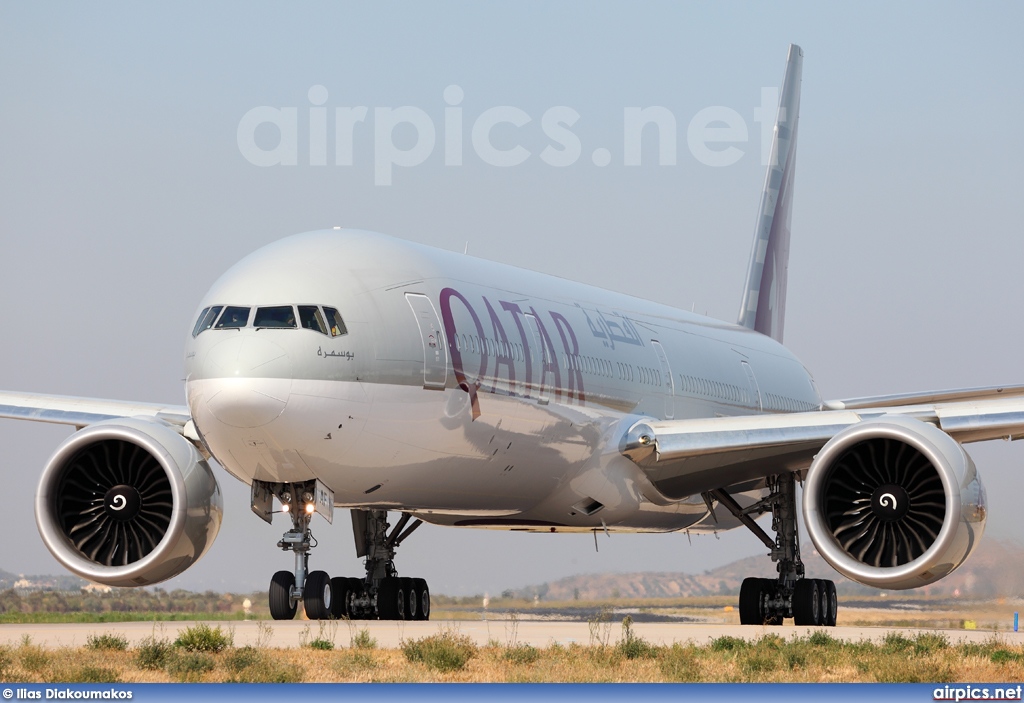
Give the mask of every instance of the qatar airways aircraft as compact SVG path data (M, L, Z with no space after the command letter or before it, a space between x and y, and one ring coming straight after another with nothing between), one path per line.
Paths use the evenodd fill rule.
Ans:
M208 462L214 460L251 488L251 508L261 519L283 518L288 528L278 546L294 553L294 568L272 575L268 601L274 619L293 618L299 601L310 618L427 619L431 608L426 581L397 575L395 551L423 521L439 525L543 532L721 530L744 526L765 543L777 568L775 578L746 578L738 598L742 623L835 625L838 606L833 582L805 578L798 544L796 482L803 483L802 516L816 549L837 571L858 582L885 589L917 588L941 579L965 561L982 535L986 517L985 492L963 442L1024 436L1024 385L823 402L807 369L782 343L803 51L791 46L739 318L730 323L569 281L363 231L336 228L291 236L252 253L224 274L201 300L185 344L186 407L0 392L0 417L69 424L79 429L59 447L43 470L35 501L38 528L47 547L65 567L86 579L115 586L143 586L172 578L198 560L210 547L222 522L221 494ZM309 571L311 521L317 513L330 522L337 508L349 509L365 576L331 578L322 570ZM768 533L755 520L764 512L773 516Z

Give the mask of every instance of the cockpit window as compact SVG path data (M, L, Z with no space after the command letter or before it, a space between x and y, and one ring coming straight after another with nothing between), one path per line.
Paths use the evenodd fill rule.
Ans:
M313 305L298 305L301 326L306 329L310 329L326 335L328 333L323 316L317 306Z
M324 311L327 317L327 321L330 327L331 336L339 336L347 334L347 329L343 320L343 319L337 309L324 306Z
M285 306L263 307L257 308L253 324L257 328L296 328L296 323L294 309L290 306Z
M212 326L223 306L213 306L203 309L199 316L193 331L193 337L208 329Z
M233 328L241 328L247 326L250 308L248 307L227 306L215 326L216 329Z
M258 307L250 320L251 307L218 305L204 308L199 314L192 333L194 337L209 329L239 329L252 326L258 329L308 329L328 336L337 337L347 334L347 328L339 311L334 308L311 305L283 305Z

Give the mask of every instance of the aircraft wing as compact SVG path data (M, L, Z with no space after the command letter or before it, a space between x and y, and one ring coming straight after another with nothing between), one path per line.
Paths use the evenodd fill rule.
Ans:
M18 419L59 424L72 425L79 429L99 421L124 417L148 417L160 420L175 428L186 437L193 440L198 439L187 407L170 405L66 396L0 391L0 418Z
M655 487L669 499L679 499L716 488L739 484L786 471L796 471L807 468L816 454L835 434L855 424L887 415L910 417L936 426L961 443L998 439L1018 439L1024 437L1024 386L1013 386L921 393L827 402L820 411L683 420L643 421L633 426L623 441L620 451L643 469Z

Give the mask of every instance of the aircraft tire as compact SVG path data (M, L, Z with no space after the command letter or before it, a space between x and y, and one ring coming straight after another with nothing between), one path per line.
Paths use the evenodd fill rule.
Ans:
M837 622L838 602L837 597L837 591L834 582L830 580L824 581L826 592L825 602L826 606L824 610L824 625L831 627L835 627Z
M764 616L761 605L762 599L763 579L748 577L742 581L739 597L739 607L740 623L744 625L760 625L764 623Z
M382 580L378 588L377 599L377 606L378 620L404 620L406 602L400 579L388 577Z
M311 620L317 620L330 619L332 610L332 581L325 571L313 571L307 575L303 590L303 603L306 615Z
M297 608L297 603L291 597L291 589L295 583L294 574L289 571L278 571L273 575L269 589L269 607L271 615L274 620L290 620L294 618Z
M430 612L430 594L427 582L421 578L413 578L413 589L418 605L416 616L414 619L424 621L429 620Z
M817 581L813 579L801 579L796 582L794 589L792 606L795 626L817 626L822 624L821 615L821 601Z
M330 611L332 619L337 619L350 618L349 605L351 589L349 583L350 579L342 577L335 577L331 579L332 597Z
M762 591L766 598L774 598L776 594L777 585L776 580L764 578L761 579ZM763 624L769 626L781 626L783 623L783 615L779 613L765 611L763 614L764 620Z
M404 599L404 620L414 620L415 612L418 612L418 605L415 591L413 587L413 579L406 577L399 578L400 585Z

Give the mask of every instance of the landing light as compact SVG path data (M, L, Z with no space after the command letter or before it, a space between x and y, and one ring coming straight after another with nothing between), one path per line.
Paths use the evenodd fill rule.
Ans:
M315 505L311 503L308 503L305 507L307 513L310 514L314 513L315 509Z
M282 512L286 513L291 511L290 510L290 506L286 504L282 504Z

